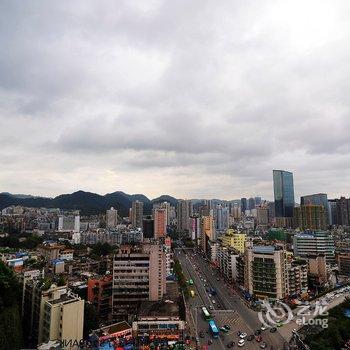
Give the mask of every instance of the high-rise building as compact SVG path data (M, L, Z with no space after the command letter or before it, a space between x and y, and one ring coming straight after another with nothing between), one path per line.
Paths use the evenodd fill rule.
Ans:
M247 199L245 198L241 198L241 211L244 215L245 212L248 208Z
M248 201L248 209L251 210L255 208L255 199L253 198L249 198Z
M190 220L190 235L192 240L196 241L197 245L201 235L201 221L200 217L196 216L197 217L191 217Z
M273 170L274 193L275 209L275 214L276 218L293 218L293 210L295 202L294 197L294 192L293 173L287 171L281 170Z
M201 228L201 245L203 252L207 252L208 245L208 241L214 239L214 221L212 216L204 216L202 217Z
M154 219L150 216L148 216L143 219L143 237L146 238L154 238Z
M248 289L250 294L253 294L260 299L273 298L283 299L287 294L287 287L286 254L285 250L272 246L253 246L247 248L245 254L245 283L246 289Z
M132 225L135 228L142 228L143 212L143 202L139 201L136 201L132 203L131 219Z
M106 227L109 228L113 228L117 227L118 223L118 211L111 207L110 209L106 211Z
M158 238L167 236L166 235L167 225L167 209L157 208L154 212L154 238L158 239Z
M78 215L61 215L59 216L58 227L58 231L67 231L80 232L80 216Z
M260 226L264 226L268 225L269 221L268 208L265 208L259 207L255 210L257 210L257 225Z
M349 226L350 224L350 199L346 199L345 197L341 197L340 199L337 199L337 217L338 225L347 226Z
M229 210L227 207L223 207L221 204L218 204L214 211L215 223L215 228L219 231L223 231L229 228Z
M327 194L323 193L317 193L319 194L315 194L303 196L301 198L300 204L303 205L314 205L323 206L325 211L326 223L326 225L331 224L331 217L330 206L328 201Z
M293 222L295 228L299 228L303 230L322 230L326 229L327 215L325 209L323 205L316 205L308 204L306 205L300 205L300 207L294 207L294 213Z
M177 207L177 230L180 232L188 232L189 230L189 220L191 213L191 209L192 205L190 201L188 200L178 200Z
M153 301L158 301L162 299L166 289L166 260L164 250L162 245L154 244L145 244L136 246L121 246L118 252L114 255L113 264L113 280L112 303L112 315L114 321L127 320L131 321L136 313L141 302L146 300Z
M326 231L316 231L312 232L301 233L293 236L293 241L294 255L299 257L306 258L310 255L316 255L316 256L321 254L325 256L328 263L331 263L335 261L335 247L334 240L333 236Z

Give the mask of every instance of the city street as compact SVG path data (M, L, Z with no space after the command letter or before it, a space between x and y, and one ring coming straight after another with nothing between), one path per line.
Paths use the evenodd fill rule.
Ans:
M190 313L188 323L193 336L199 336L200 331L204 334L204 338L199 338L201 347L208 344L208 340L212 339L213 343L208 349L226 349L228 344L232 341L236 342L235 349L239 338L237 332L245 332L248 336L254 333L254 330L259 329L261 325L257 313L250 309L246 305L239 295L225 282L216 269L211 266L201 255L195 254L190 250L176 249L175 254L181 264L186 279L192 279L195 285L189 288L195 291L195 297L188 299L187 305ZM201 306L206 306L212 315L218 328L227 325L231 328L227 333L220 331L220 335L219 339L213 339L208 330L208 323L204 318L201 311ZM279 333L270 333L268 329L262 332L263 341L267 343L266 349L283 349L285 342ZM250 341L246 339L245 344L242 348L251 349L260 349L261 344L254 340ZM206 289L215 287L216 295L210 296Z

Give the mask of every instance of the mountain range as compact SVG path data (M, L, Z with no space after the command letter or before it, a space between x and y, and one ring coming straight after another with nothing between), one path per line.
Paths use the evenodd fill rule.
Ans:
M151 214L152 207L154 203L160 203L166 201L170 203L171 205L176 206L177 202L176 198L167 195L163 195L155 199L151 200L142 194L127 194L121 191L101 195L94 193L82 191L78 191L71 194L65 194L52 198L34 196L30 195L16 194L5 192L0 193L0 210L12 205L20 205L28 207L35 207L58 208L72 210L80 210L82 215L90 215L103 213L111 207L116 208L121 216L127 216L132 205L132 202L138 200L144 203L144 214Z
M53 198L36 196L23 194L13 194L6 192L0 192L0 210L12 205L19 205L29 207L34 207L57 208L71 210L80 210L81 215L91 215L103 213L111 207L117 209L120 216L125 216L129 215L129 210L132 206L132 202L137 200L144 203L144 214L147 215L151 214L153 204L165 202L169 202L173 206L177 205L178 199L168 195L163 195L152 200L142 194L127 194L121 191L101 195L94 193L80 190L70 194L63 194ZM226 203L239 203L241 200L234 200L228 201L217 199L212 199L213 204ZM195 206L200 206L203 199L190 199Z

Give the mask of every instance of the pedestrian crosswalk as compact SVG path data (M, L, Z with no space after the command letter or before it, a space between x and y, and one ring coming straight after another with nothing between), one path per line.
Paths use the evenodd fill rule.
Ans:
M232 310L216 310L212 312L215 318L216 322L220 325L228 325L232 328L235 329L240 327L244 325L244 322L240 316L236 311Z

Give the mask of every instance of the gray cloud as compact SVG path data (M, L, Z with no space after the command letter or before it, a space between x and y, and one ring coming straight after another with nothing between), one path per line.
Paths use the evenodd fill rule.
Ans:
M323 191L332 196L348 194L350 151L349 75L350 3L345 0L308 1L256 0L234 1L173 1L151 0L146 2L126 1L38 1L2 1L0 5L0 40L3 49L0 58L0 162L7 165L0 175L1 190L51 195L75 190L80 188L103 193L119 189L131 192L142 192L152 196L167 193L181 197L211 197L234 198L258 193L268 198L272 197L272 168L285 168L294 171L297 195Z

